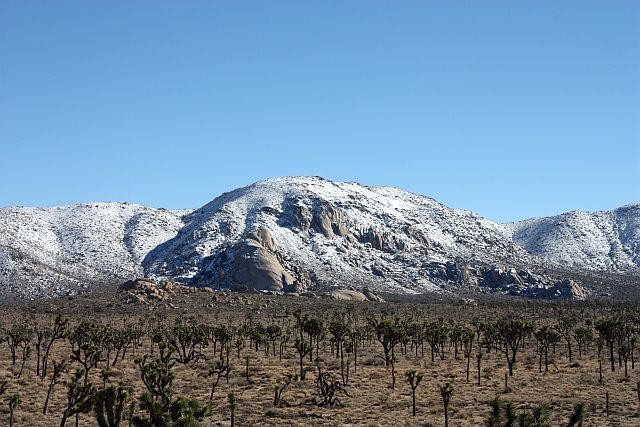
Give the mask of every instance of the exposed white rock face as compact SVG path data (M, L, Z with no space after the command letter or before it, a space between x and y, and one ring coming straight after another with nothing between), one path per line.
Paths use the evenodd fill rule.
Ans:
M610 211L590 213L584 212L571 212L552 217L532 219L504 225L505 235L524 248L553 264L584 269L615 272L640 272L640 204L626 206Z

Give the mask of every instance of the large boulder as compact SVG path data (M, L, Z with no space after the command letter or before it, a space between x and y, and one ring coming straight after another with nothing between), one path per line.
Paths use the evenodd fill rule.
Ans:
M574 299L579 300L583 300L587 297L587 293L583 287L577 282L571 279L565 279L555 283L553 286L546 289L545 295L542 297L555 298Z
M344 301L368 301L368 298L361 292L355 290L347 289L341 289L339 290L335 290L331 292L330 296L332 299Z
M332 291L330 295L332 299L344 301L358 301L362 302L366 301L385 302L383 299L371 291L367 288L364 288L360 291L353 289L341 289Z
M366 287L362 289L362 293L366 296L369 301L380 302L385 302L385 300L381 297L372 291L368 288L367 289Z
M233 250L235 254L232 273L234 282L257 290L281 291L291 289L295 283L294 277L283 267L275 250L275 244L269 230L264 227L260 227L255 231L247 234L246 238L238 242Z

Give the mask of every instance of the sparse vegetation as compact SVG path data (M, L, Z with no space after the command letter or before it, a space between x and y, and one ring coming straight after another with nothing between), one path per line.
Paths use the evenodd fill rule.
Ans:
M315 299L221 293L203 294L196 290L177 303L189 310L122 306L108 310L89 299L60 300L47 302L53 314L32 313L29 306L8 310L2 321L3 345L0 349L0 380L5 422L11 425L69 425L72 417L81 425L140 426L208 425L216 420L236 423L239 412L248 424L266 413L275 424L284 424L313 413L333 422L362 424L373 417L391 425L411 417L421 424L460 424L462 420L472 425L582 425L589 407L589 422L598 425L606 420L636 420L637 409L623 402L637 400L639 379L635 367L637 332L640 316L635 305L592 306L587 303L572 306L533 302L468 307L451 304L354 304ZM598 378L599 357L619 368ZM501 395L491 405L491 415L484 397L488 393ZM470 381L472 357L476 358L477 381ZM404 372L405 387L396 386L396 371Z

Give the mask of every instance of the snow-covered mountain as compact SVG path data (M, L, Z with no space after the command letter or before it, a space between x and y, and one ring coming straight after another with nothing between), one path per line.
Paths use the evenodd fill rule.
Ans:
M576 211L550 217L531 219L504 225L505 235L532 253L544 258L547 262L558 265L591 270L631 273L640 271L640 204L635 204L608 211L590 213Z
M432 291L455 292L462 289L547 297L576 296L580 288L566 277L545 273L547 263L584 268L631 272L639 270L640 207L625 207L609 213L573 214L501 225L473 213L451 209L429 198L390 187L371 187L355 183L339 183L316 177L290 177L266 180L223 194L196 211L172 211L122 203L102 203L52 208L0 208L0 293L6 295L43 296L118 282L142 275L160 280L171 279L199 286L230 287L240 285L260 289L294 291L342 286L367 286L377 290L405 293Z
M22 207L0 208L0 293L32 296L45 295L96 285L114 283L143 274L142 261L149 251L176 235L183 225L180 215L164 209L155 209L129 203L95 203L49 208L36 208Z
M446 263L458 259L489 263L499 260L518 260L524 263L534 263L534 257L502 235L495 224L473 213L450 209L432 199L389 187L370 187L355 183L339 183L315 177L296 177L266 180L222 195L185 218L186 225L175 238L151 252L145 261L145 270L155 277L171 277L196 284L219 283L229 285L251 281L251 285L266 289L303 289L312 284L327 284L376 285L386 290L421 291L435 288L430 278L446 275ZM258 263L266 264L256 271L249 271ZM244 258L252 258L255 262L245 266ZM266 270L269 280L261 280Z

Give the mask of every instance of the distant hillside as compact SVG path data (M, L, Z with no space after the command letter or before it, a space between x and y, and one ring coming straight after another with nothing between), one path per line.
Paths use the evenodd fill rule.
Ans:
M551 217L532 219L505 225L506 233L514 242L551 263L562 266L593 270L628 273L638 273L640 269L640 204L626 206L610 211L590 213L586 212L571 212Z

